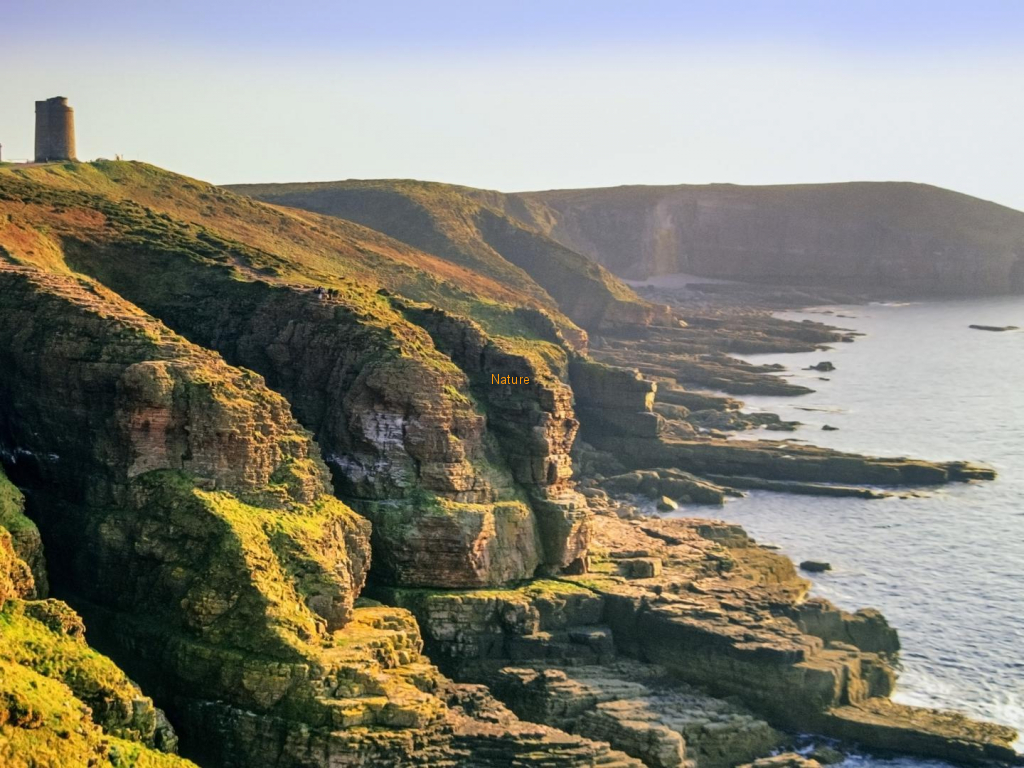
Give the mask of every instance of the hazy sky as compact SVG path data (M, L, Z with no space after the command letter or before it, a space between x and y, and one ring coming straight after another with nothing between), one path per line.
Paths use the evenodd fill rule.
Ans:
M67 95L76 111L80 158L121 154L219 183L393 177L430 179L509 190L647 183L788 183L861 179L926 181L1024 209L1024 3L1016 0L709 0L705 2L570 0L316 2L312 0L165 0L6 0L0 13L0 137L5 159L31 155L34 100Z

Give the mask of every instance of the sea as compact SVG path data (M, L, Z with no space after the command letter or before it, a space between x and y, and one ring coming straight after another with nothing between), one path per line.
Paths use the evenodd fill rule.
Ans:
M970 329L971 324L1024 327L1024 297L833 307L779 314L787 319L821 321L865 334L856 341L815 353L747 356L750 362L785 364L787 377L816 391L801 397L746 397L747 409L771 411L805 424L790 437L838 449L881 456L907 456L938 460L964 459L987 464L999 472L996 481L944 486L911 498L866 500L755 492L727 504L720 517L740 524L761 543L775 544L796 562L808 559L829 561L833 571L812 575L813 592L850 611L863 606L878 607L899 631L903 647L896 700L908 704L946 708L1024 730L1024 330L999 332ZM940 767L944 763L852 755L844 766ZM803 369L827 359L836 370L826 373ZM778 439L780 432L767 432L764 437ZM1024 738L1015 747L1024 752Z

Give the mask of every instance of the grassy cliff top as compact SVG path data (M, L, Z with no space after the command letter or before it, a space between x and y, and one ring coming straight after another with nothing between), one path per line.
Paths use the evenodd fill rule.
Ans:
M909 229L927 228L937 236L985 242L1019 244L1024 236L1024 212L976 197L929 184L893 181L889 182L847 182L808 184L766 185L709 184L697 185L629 185L599 188L549 190L516 194L522 205L539 212L548 207L556 212L578 206L652 206L667 200L690 200L719 201L781 209L801 210L811 215L851 221L868 219L885 225Z
M966 296L1024 292L1024 212L953 191L923 184L899 182L851 182L847 183L746 186L726 184L622 187L531 192L517 195L520 217L556 240L591 257L621 275L636 277L682 273L740 281L840 287L881 297Z
M319 286L336 289L357 310L371 316L386 312L387 301L376 295L380 288L472 317L496 333L532 336L530 328L514 319L514 306L532 306L545 311L571 335L577 328L550 302L539 301L522 292L515 281L504 281L419 250L366 227L334 217L268 205L221 188L142 163L101 161L0 168L0 258L53 271L71 271L67 253L77 243L164 251L228 271L238 280L257 280L304 288ZM395 316L381 317L382 326L402 325Z
M441 183L400 180L356 180L316 183L233 185L230 189L274 203L358 221L455 264L466 267L506 285L515 285L530 304L561 312L583 327L595 327L605 320L642 318L649 305L604 267L546 236L524 216L530 211L516 198L497 192Z

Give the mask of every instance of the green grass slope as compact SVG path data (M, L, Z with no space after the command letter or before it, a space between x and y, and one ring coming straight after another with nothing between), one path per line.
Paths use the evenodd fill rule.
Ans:
M297 286L334 288L365 304L379 288L477 319L486 329L499 334L531 336L530 324L516 321L515 307L534 307L549 315L568 340L582 346L586 335L551 303L538 300L523 292L514 280L502 280L420 250L364 226L329 216L268 205L197 180L138 162L100 162L0 168L0 251L9 261L65 272L67 243L84 242L91 246L154 247L205 262L215 261L247 278Z
M560 311L587 330L596 330L608 324L646 324L671 321L664 309L650 305L602 266L550 238L520 218L510 215L506 208L512 203L501 193L438 183L404 180L375 180L288 184L238 185L229 189L266 201L359 222L461 267L469 268L506 286L514 286L533 305Z

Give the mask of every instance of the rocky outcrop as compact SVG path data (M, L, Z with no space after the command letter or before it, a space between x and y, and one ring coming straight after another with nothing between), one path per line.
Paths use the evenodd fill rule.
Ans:
M699 475L713 475L719 483L728 482L727 476L750 477L776 481L793 481L805 483L836 483L850 486L867 485L896 486L932 485L992 478L996 475L991 469L966 462L934 462L905 458L881 458L850 454L806 444L775 441L753 441L714 439L673 439L657 440L626 438L612 441L584 431L584 435L595 445L628 457L632 468L674 467ZM791 490L784 486L778 490Z
M289 397L298 419L312 430L333 473L335 492L374 523L375 577L394 583L455 587L486 586L531 577L540 561L536 524L530 509L513 498L513 478L501 471L497 452L487 440L487 421L471 401L466 375L435 349L430 337L395 313L384 296L369 295L367 308L358 309L350 296L322 298L313 293L265 283L232 283L197 276L186 297L154 293L125 275L116 279L106 279L198 341L219 351L229 360L266 374L269 386Z
M894 657L900 646L895 632L876 611L843 612L822 599L806 599L807 585L788 559L756 545L738 526L699 520L642 518L626 521L612 515L597 515L590 574L533 584L516 590L453 592L387 589L379 596L413 611L424 630L427 651L457 678L484 682L520 717L567 729L592 739L600 739L650 765L732 766L763 755L781 741L771 726L857 739L865 745L974 762L1016 760L1009 746L1015 735L1008 729L887 702L895 684ZM645 569L622 566L642 562L653 566ZM892 719L882 724L882 710Z
M434 755L442 765L481 765L479 754L550 754L550 766L583 767L600 755L616 757L608 748L555 730L515 725L495 730L449 708L445 681L421 654L422 641L412 616L401 609L352 605L369 566L368 524L327 493L327 471L309 437L291 418L284 400L265 387L259 376L227 366L218 356L196 347L92 281L0 266L5 305L0 317L2 359L0 431L12 471L31 491L31 507L51 557L53 582L81 609L100 644L163 702L182 730L186 752L206 764L222 766L405 765L419 755Z
M1016 760L1010 747L1016 735L1009 729L942 714L934 710L894 705L887 701L896 680L892 661L899 646L896 634L876 611L848 614L819 599L804 601L804 582L796 576L791 562L753 544L738 527L687 520L645 520L629 522L598 516L596 540L660 558L666 566L659 577L628 581L616 576L601 577L602 564L597 561L586 583L609 601L605 618L622 650L660 664L684 680L719 695L737 697L775 725L855 739L868 746L963 761ZM889 719L882 728L883 718L870 714L885 711ZM902 745L893 732L903 732Z
M976 295L1024 292L1024 256L1019 249L1024 236L1024 213L940 188L908 183L848 183L844 184L743 187L734 185L636 187L541 192L521 195L520 216L566 246L597 261L623 277L638 278L677 273L750 282L862 290L881 295Z
M521 589L480 592L442 592L387 589L378 593L384 600L411 609L424 629L427 651L458 679L484 681L520 718L561 728L591 739L604 741L649 765L727 766L768 752L781 739L778 733L743 707L725 702L674 681L664 667L623 659L618 654L615 633L607 626L610 604L605 595L590 588L589 577L580 577L580 584L563 581L535 582Z
M769 753L782 739L780 734L740 705L715 698L670 679L664 667L622 660L600 666L569 666L562 668L503 668L494 689L521 716L534 721L558 723L559 727L596 739L601 739L657 768L676 768L680 766L699 766L703 768L728 768L739 761Z
M646 768L645 764L625 753L611 748L605 740L595 741L535 722L523 721L491 695L483 685L463 685L454 686L449 700L453 716L453 765L464 765L468 768L504 768L511 765L541 765L556 768L590 768L595 765L610 768Z
M673 503L714 505L722 507L727 496L735 496L739 494L685 472L673 469L635 471L609 477L601 482L601 487L612 493L623 494L639 494L653 499L668 497ZM671 511L676 508L670 506L666 511Z
M249 243L266 243L234 219L201 216L187 205L193 187L155 169L140 180L135 166L99 164L103 174L127 171L137 197L162 202L164 195L154 195L151 176L180 188L174 213L161 215L134 203L18 181L22 197L105 217L101 231L62 228L63 262L92 275L197 344L218 351L230 363L258 371L272 389L287 397L298 419L321 445L339 496L374 523L375 579L392 583L444 587L492 586L531 577L540 566L580 560L585 547L583 508L566 484L570 433L547 435L553 442L550 462L531 435L528 456L505 461L524 441L507 443L473 398L467 375L435 346L429 335L394 309L388 291L357 284L336 271L343 255L325 263L320 256L322 246L353 247L321 230L313 271L301 256L290 262ZM495 324L526 337L520 343L527 353L535 335L561 348L566 343L555 320L534 309L506 307L488 303ZM252 208L251 215L287 226L288 218L265 206L231 196L227 203ZM281 277L285 264L322 285L298 285ZM532 477L554 460L564 463L556 482ZM231 239L178 217L193 217L248 240ZM539 542L543 534L550 541L575 539L548 556ZM546 488L529 500L521 493L523 484ZM366 244L393 250L398 246L370 240ZM533 388L526 396L544 397L545 390ZM519 431L533 429L528 414ZM567 404L540 407L565 411Z
M821 768L822 764L818 760L811 758L806 758L797 753L792 752L788 752L772 756L758 759L750 763L738 767L741 768Z
M474 396L484 407L502 455L517 483L526 490L537 517L544 564L551 568L583 568L589 541L589 513L585 500L574 488L571 452L579 425L573 410L573 392L564 380L568 378L566 351L553 339L528 345L514 339L487 336L476 323L429 307L409 305L405 314L431 334L435 344L469 375ZM523 383L499 383L502 377Z
M47 544L53 580L94 626L99 640L130 672L166 700L177 717L219 702L250 722L268 718L296 728L314 727L337 706L337 670L324 650L333 632L348 623L368 565L368 525L326 492L327 472L307 434L292 421L284 400L265 388L258 376L227 367L216 355L199 350L112 294L90 282L41 274L35 270L1 267L5 309L0 315L3 366L0 432L14 477L31 489L32 511ZM213 734L196 728L190 743L200 745Z
M549 430L573 416L563 389L532 387L509 408L514 422L477 408L470 379L484 370L503 370L520 357L498 355L495 343L484 342L494 353L464 370L452 362L456 350L440 346L422 329L395 311L386 295L369 295L372 308L354 312L351 296L319 298L315 293L262 283L232 284L198 277L189 296L155 295L125 275L115 279L108 269L97 269L109 281L198 341L215 348L231 360L266 374L270 385L290 398L298 418L313 430L332 470L336 492L374 523L375 578L395 584L447 587L492 586L531 577L542 563L564 564L561 552L547 557L539 542L546 531L549 542L578 535L579 524L570 523L565 531L541 530L551 508L564 517L561 509L575 498L568 487L568 449L574 433L552 433L550 443L538 443L531 431L544 408L569 410L559 421L551 420ZM516 495L519 486L544 489L526 503ZM534 366L521 362L507 370L539 376ZM547 391L561 392L562 405L544 405ZM570 547L575 560L586 547L583 541ZM505 437L515 421L520 432Z
M843 706L830 711L826 716L824 727L836 736L866 744L880 750L907 752L932 756L962 764L1024 764L1024 758L1011 747L1018 733L1012 728L991 723L975 721L957 713L905 706L886 700L873 700L856 706Z
M571 363L569 369L576 406L581 418L587 425L588 431L609 436L657 437L663 429L663 419L653 409L657 384L642 377L637 371L618 368L583 358L576 358Z
M648 495L668 511L681 502L719 502L737 486L861 492L835 483L924 484L989 477L992 471L966 464L868 458L789 443L727 440L723 429L788 428L781 420L740 413L737 400L681 389L686 380L794 390L773 367L750 366L719 351L776 351L850 339L823 326L703 315L680 327L599 322L593 355L660 380L583 357L583 336L539 294L517 307L502 302L520 295L489 277L336 219L274 208L144 166L103 163L0 175L0 428L0 459L28 494L28 525L19 495L0 482L0 532L0 592L25 644L3 649L27 660L45 642L36 624L74 638L82 622L55 603L25 600L45 575L84 617L92 640L144 686L180 728L186 753L216 768L373 765L495 766L527 762L553 766L732 765L756 758L778 742L777 727L818 731L883 747L976 761L1013 760L1010 731L888 702L899 640L876 611L845 612L811 599L789 560L754 545L740 528L711 522L654 520L609 493ZM94 736L156 746L170 736L135 689L83 688L58 680L93 709ZM368 572L371 532L375 593L391 607L356 598ZM40 721L15 703L17 728ZM448 681L423 654L423 648L460 682ZM576 486L572 461L594 476ZM579 424L591 444L572 451ZM59 659L85 654L59 647Z
M783 370L782 366L751 364L733 357L720 350L673 340L673 337L688 334L688 330L658 329L641 340L627 337L603 336L594 343L593 355L596 360L615 366L635 369L645 376L676 382L681 385L718 391L736 395L751 394L779 396L795 396L810 393L811 389L805 386L791 383L779 375Z
M726 494L723 487L750 488L821 495L842 495L878 498L885 494L861 486L931 485L994 478L994 470L967 462L934 462L905 458L879 458L845 453L808 444L763 440L736 440L709 425L725 429L748 429L757 425L780 430L788 426L776 416L768 418L739 413L740 402L698 392L690 392L672 384L663 387L642 377L635 369L618 368L579 357L569 366L581 420L581 436L589 445L607 453L599 471L603 474L621 474L608 490L654 496L679 494L708 498L707 489ZM657 483L652 476L622 473L624 469L657 473ZM630 351L621 362L630 362L636 353ZM661 396L666 402L659 409L657 399ZM703 409L693 413L688 406Z

